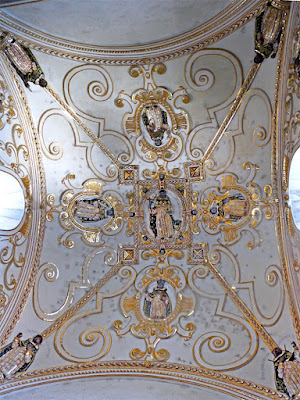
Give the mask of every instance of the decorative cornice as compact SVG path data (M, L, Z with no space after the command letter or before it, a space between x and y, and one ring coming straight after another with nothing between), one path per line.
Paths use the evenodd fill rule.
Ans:
M35 206L32 210L31 227L28 240L29 245L26 251L26 260L19 276L17 286L7 305L4 313L1 319L0 330L0 344L3 344L14 328L20 317L34 283L36 275L39 265L43 242L46 220L45 216L46 210L46 182L38 135L33 120L24 90L19 78L16 78L15 74L6 62L3 56L0 56L0 69L9 91L13 98L14 103L20 123L23 129L29 151L30 171L31 172L32 200Z
M229 35L240 28L261 13L267 0L253 0L250 2L246 0L234 0L231 4L214 17L198 27L181 34L168 39L147 44L134 46L110 47L88 45L63 39L42 32L27 25L0 11L0 25L1 29L8 31L17 37L21 43L33 49L49 54L78 61L101 64L116 65L129 65L144 64L162 62L192 53L215 43Z
M272 389L250 381L199 367L174 363L162 362L136 361L105 361L91 364L81 364L65 366L29 372L16 376L15 378L0 386L0 395L13 391L51 383L82 378L108 377L111 376L145 377L161 379L202 387L228 394L239 399L251 400L284 399L284 395Z
M287 84L292 48L293 35L297 24L299 9L299 5L294 2L291 7L289 21L283 33L279 51L274 99L272 123L272 161L271 165L272 171L272 182L274 198L277 199L277 212L275 216L278 249L283 271L283 280L291 317L298 342L300 342L299 301L297 297L298 290L295 291L298 279L294 279L295 273L293 269L293 264L290 259L288 247L290 246L288 238L289 230L286 221L285 201L282 180L287 174L287 170L283 171L284 163L284 159L283 155L284 151L285 141L283 133L283 128L285 120L285 101L287 94Z

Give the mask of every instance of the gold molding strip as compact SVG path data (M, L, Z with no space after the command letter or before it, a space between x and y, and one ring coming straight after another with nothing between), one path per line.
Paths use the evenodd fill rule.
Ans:
M267 0L234 0L218 14L198 27L192 29L182 34L170 38L147 44L128 46L99 46L76 42L57 37L46 33L32 27L5 13L6 12L0 11L0 25L2 29L8 31L18 38L20 43L32 49L56 56L86 63L104 64L111 65L145 65L145 64L162 62L190 54L211 45L228 36L246 24L261 13L265 6Z
M6 56L0 53L0 68L2 76L9 92L13 99L17 114L28 144L29 151L29 160L31 160L31 185L36 194L32 193L33 199L35 206L32 218L31 238L35 238L31 242L30 247L26 252L25 257L26 261L18 278L17 288L6 306L5 313L1 316L0 331L0 345L3 345L15 327L21 316L34 284L35 278L40 265L40 260L42 252L46 223L46 179L39 137L33 118L31 110L24 90L24 86L20 79L17 79L17 74L8 61Z
M88 302L100 289L103 286L115 275L116 275L121 267L120 263L116 265L110 269L108 273L103 276L99 281L70 308L66 311L58 318L47 328L40 334L44 339L50 336L54 332L67 320L76 314L76 312Z
M249 309L246 305L235 292L225 279L215 267L215 266L211 264L207 259L205 265L216 280L222 287L237 307L239 309L255 331L261 338L268 347L270 351L279 346L277 344L264 328L258 321L254 315Z
M45 384L68 381L80 378L88 378L127 377L145 377L182 383L198 387L205 387L209 389L228 394L235 398L247 400L266 400L271 399L282 400L286 397L274 389L270 388L258 383L226 374L222 372L206 369L196 366L177 363L151 361L151 362L131 360L126 361L122 360L117 360L113 361L104 361L93 363L72 364L52 368L42 369L35 371L28 371L22 374L17 375L0 386L0 395L27 388L39 386Z
M284 145L283 141L284 137L283 135L284 107L287 92L286 88L290 61L292 54L292 45L294 30L297 29L299 6L296 2L292 2L290 11L287 11L284 17L281 38L278 50L278 57L276 79L274 95L272 123L272 151L271 172L273 192L274 197L276 200L277 211L275 214L275 222L278 250L282 266L283 280L288 305L295 333L298 343L300 342L300 329L299 306L294 288L294 278L295 271L293 267L293 263L290 259L287 244L285 239L286 233L284 198L284 194L282 190L282 174L283 158L279 151Z
M48 92L61 107L71 116L84 131L101 150L113 163L117 168L120 168L122 164L118 160L111 152L107 147L92 131L72 109L50 85L48 84L44 89Z
M202 164L203 163L208 160L208 159L216 147L226 130L239 108L242 102L244 97L249 89L259 69L261 64L253 63L238 93L235 98L231 107L228 113L222 123L213 139L208 147L205 152L201 160Z

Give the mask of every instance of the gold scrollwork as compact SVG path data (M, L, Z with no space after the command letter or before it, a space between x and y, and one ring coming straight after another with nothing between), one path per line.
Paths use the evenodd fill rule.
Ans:
M187 296L183 294L186 284L186 280L184 272L178 267L167 263L164 257L160 258L156 265L144 268L138 275L135 281L135 288L136 292L133 296L126 293L122 295L120 302L122 312L125 318L129 318L129 323L124 326L121 320L115 321L113 326L118 336L122 337L130 331L135 336L145 340L146 348L145 352L136 348L130 351L131 358L136 359L145 359L166 360L169 356L169 352L165 349L155 350L157 345L161 339L165 339L173 336L176 332L186 340L189 340L192 336L196 327L193 323L188 323L183 327L181 319L192 314L195 307L195 296L191 293ZM172 256L176 258L183 256L176 251L170 251L168 257ZM150 251L145 251L144 260L156 255Z
M215 355L220 352L230 352L232 340L229 335L229 329L221 332L208 332L203 334L196 340L193 352L196 362L203 367L221 370L238 368L239 366L248 362L249 358L253 358L257 350L257 341L256 330L253 324L231 311L226 312L224 306L226 299L219 285L214 284L213 287L207 288L210 269L206 263L195 266L189 271L188 277L188 281L191 288L202 297L217 301L216 309L214 314L226 318L233 319L233 325L237 323L242 325L249 336L249 349L238 359L222 365ZM218 283L222 286L226 284L225 293L230 286L231 292L236 292L240 296L242 291L246 294L253 313L252 318L256 325L272 326L276 324L282 314L284 303L284 296L282 279L280 270L276 265L271 265L265 269L264 278L265 284L271 288L276 288L276 295L277 301L270 316L265 315L258 304L255 292L255 284L251 282L242 282L240 267L235 256L224 246L216 245L212 247L209 255L212 265L219 265L223 268L229 261L233 268L233 273L229 276L226 269L226 281L222 278L218 279ZM272 350L274 343L268 338ZM230 335L236 334L234 329ZM210 358L208 350L212 353Z
M68 330L72 325L72 330L76 329L77 324L82 319L92 318L102 313L103 309L102 305L104 299L119 296L127 290L134 282L136 274L133 268L127 266L122 268L118 271L118 275L122 282L117 289L114 286L114 290L105 292L99 291L96 294L96 298L95 307L81 312L76 313L66 320L59 328L56 333L54 346L60 356L69 361L76 362L78 363L84 361L90 363L104 357L109 351L111 347L111 334L107 329L101 326L94 326L82 330L80 323L78 325L78 329L82 331L79 333L79 343L86 348L98 348L96 355L86 351L84 356L74 354L74 350L69 350ZM85 264L88 266L92 259L104 251L97 250L92 252L88 257ZM88 278L86 278L86 282L90 283ZM109 260L110 264L114 260Z
M205 280L208 275L207 267L199 265L190 269L188 276L188 283L192 290L204 297L216 301L216 307L214 315L223 318L224 324L227 319L231 321L230 325L226 324L226 332L209 332L201 334L196 340L193 349L194 360L202 367L217 370L230 370L238 368L242 365L246 364L253 358L256 353L258 346L257 334L249 323L237 313L231 312L226 312L224 306L226 299L221 288L216 287L213 294L205 289ZM236 335L236 330L231 327L239 325L243 327L243 336L248 336L247 343L248 348L243 349L243 353L237 357L232 357L232 348L231 344L232 340L229 336L230 330L232 337ZM221 361L220 357L215 357L219 353L229 353ZM220 260L220 254L216 254L218 261ZM240 339L245 341L245 337Z
M101 122L102 119L87 112L78 107L73 99L77 95L73 93L73 87L79 84L81 85L86 85L87 95L93 100L103 102L108 100L112 96L113 90L113 82L109 73L103 67L96 65L89 65L85 64L73 68L68 72L64 78L63 84L65 97L67 102L76 112L80 116L96 122ZM86 79L82 83L82 77ZM89 82L86 84L87 77ZM82 92L80 92L80 96L82 96Z
M147 350L143 351L137 348L132 349L130 352L130 357L134 360L142 360L140 359L146 360L150 359L151 360L162 361L166 361L169 357L170 355L167 349L160 349L156 351L156 347L158 343L159 343L161 339L155 336L153 337L148 337L144 339L145 341L146 349Z
M60 204L54 206L55 197L52 193L47 195L47 204L50 210L47 210L46 217L50 223L53 219L53 213L59 213L59 218L60 224L66 232L58 238L59 242L71 249L74 245L74 241L69 239L72 235L81 234L82 240L89 245L98 245L103 242L101 238L102 234L107 235L116 235L123 227L123 218L128 216L128 212L124 213L125 204L123 199L117 192L108 190L102 191L103 181L90 179L84 182L82 188L75 188L70 181L70 177L75 178L75 175L69 175L61 181L66 185L67 190L62 193ZM104 223L100 224L103 219Z
M68 349L69 340L64 340L64 337L67 333L68 328L82 318L87 318L87 317L99 314L100 310L87 310L89 311L84 311L77 314L61 327L58 330L55 337L55 349L60 356L69 361L78 363L84 361L88 363L98 360L107 355L111 347L111 334L107 329L101 326L95 326L84 329L79 335L79 341L80 345L86 348L85 352L85 356L76 355ZM98 347L96 354L88 354L87 348L91 347Z
M6 123L10 124L17 116L14 106L13 97L9 95L3 80L0 80L0 130L1 128L2 130Z
M207 91L209 102L206 107L210 122L205 122L193 127L187 138L185 147L186 153L190 160L197 161L204 158L204 148L198 147L200 143L207 143L207 137L213 137L212 141L209 147L213 145L214 138L218 129L217 113L226 108L232 103L242 83L243 72L239 61L235 55L230 52L220 49L204 49L195 53L188 58L185 67L185 78L187 83L193 91L200 92ZM226 137L229 141L230 149L228 159L222 168L219 167L217 171L214 171L214 162L210 159L206 165L206 169L209 174L215 174L223 172L232 160L234 151L233 141L233 137L238 132L226 132ZM231 82L230 86L226 85L227 90L217 97L217 104L213 104L212 100L214 97L210 95L220 83L220 79L226 79L224 72L226 70L226 76L230 77L227 81ZM220 65L222 65L223 70L220 74Z
M247 244L250 249L260 244L261 240L258 233L255 229L261 220L262 210L265 209L265 216L268 220L273 217L272 189L270 185L265 185L264 190L266 197L262 198L261 190L258 185L251 181L246 182L246 188L237 183L237 177L233 174L227 174L219 177L221 182L221 190L217 187L211 187L206 189L201 195L198 202L196 193L194 194L193 205L200 204L200 211L197 219L194 223L194 233L198 233L197 221L200 221L203 228L206 232L213 235L222 232L224 242L229 245L237 242L241 236L241 230L248 224L247 230L251 232L254 239Z
M27 241L31 226L32 204L32 198L31 177L29 163L29 151L25 141L23 129L20 124L16 123L11 127L11 141L0 141L0 165L2 170L15 178L18 182L23 191L24 197L24 211L23 216L18 226L11 230L7 231L1 231L5 242L0 252L0 261L5 267L3 275L3 280L4 288L8 291L12 291L16 288L18 276L20 270L24 267L25 263L24 250L28 243ZM16 116L11 110L11 117ZM11 108L13 105L11 98Z
M117 107L123 107L125 101L128 103L132 111L124 115L123 128L127 136L134 138L136 147L137 154L145 161L152 163L160 159L166 162L173 161L181 154L183 145L182 138L189 132L189 120L187 114L182 110L175 106L176 99L181 97L184 103L189 103L189 97L185 89L180 86L173 94L165 88L156 86L153 77L153 71L163 75L166 70L165 64L157 64L134 67L130 68L129 73L131 76L136 77L142 74L144 78L144 88L141 88L134 92L131 97L124 91L120 92L118 98L114 100Z

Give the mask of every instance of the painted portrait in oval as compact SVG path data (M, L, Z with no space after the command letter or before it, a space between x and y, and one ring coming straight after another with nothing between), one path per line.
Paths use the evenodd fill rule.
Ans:
M170 240L180 231L182 224L182 208L180 200L172 191L163 189L158 191L152 196L148 198L145 207L145 221L151 234L156 238L163 240Z
M88 195L80 197L76 200L72 208L73 218L74 216L75 221L81 225L91 228L96 227L103 225L108 222L110 218L114 217L114 209L107 201L96 195Z
M150 145L157 147L163 147L169 140L172 128L171 119L168 113L164 107L156 103L152 103L148 104L143 108L140 119L140 125L142 133L144 137Z
M235 223L246 217L248 215L250 207L248 199L241 193L234 191L230 191L224 195L216 198L212 203L209 210L212 217L219 223Z
M141 308L145 317L148 319L154 320L156 321L163 320L169 317L175 307L176 300L175 293L173 287L169 283L162 279L158 279L157 281L153 282L146 288L144 293L141 299Z

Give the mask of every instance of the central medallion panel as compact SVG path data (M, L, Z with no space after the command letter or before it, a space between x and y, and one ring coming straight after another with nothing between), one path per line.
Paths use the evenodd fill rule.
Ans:
M148 248L152 249L159 248L163 253L166 248L181 248L191 240L188 228L191 215L191 198L190 187L185 179L166 179L162 173L157 180L138 181L135 188L136 209L135 228L135 240L139 247L144 249Z

